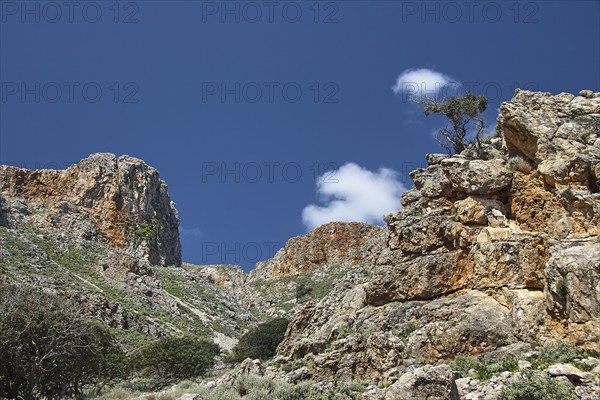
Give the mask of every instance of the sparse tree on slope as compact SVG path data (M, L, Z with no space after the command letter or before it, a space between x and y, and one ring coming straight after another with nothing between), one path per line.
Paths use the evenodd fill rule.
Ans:
M481 145L480 141L483 133L484 126L484 122L482 114L487 107L488 103L486 98L482 95L477 96L472 93L466 93L465 95L452 97L440 101L429 97L423 97L414 99L415 103L424 105L424 113L427 117L431 114L438 114L447 117L449 121L444 128L439 129L437 139L440 145L451 153L460 153L473 143L479 151ZM469 131L473 128L474 132Z

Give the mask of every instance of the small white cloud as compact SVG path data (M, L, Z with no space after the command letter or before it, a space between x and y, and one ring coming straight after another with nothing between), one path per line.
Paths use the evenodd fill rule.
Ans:
M437 96L441 93L453 89L457 90L461 86L460 82L454 80L447 75L430 69L422 68L418 69L408 69L402 72L398 77L395 84L392 89L395 95L402 94L410 97L415 96L420 97L424 96L431 97Z
M179 228L179 232L181 236L200 237L204 235L202 231L198 228L186 228L180 225Z
M317 192L325 204L323 207L312 203L302 210L302 220L307 229L313 229L323 224L334 221L355 222L364 222L374 224L382 224L384 215L394 212L400 208L400 196L406 189L398 179L398 173L388 168L382 168L374 172L361 167L354 163L346 163L337 170L327 172L317 179Z

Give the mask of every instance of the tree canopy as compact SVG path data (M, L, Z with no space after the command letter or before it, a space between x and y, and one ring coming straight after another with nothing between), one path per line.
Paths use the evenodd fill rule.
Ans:
M466 95L450 97L441 101L427 97L423 97L415 99L416 103L425 105L423 111L426 116L433 114L444 115L448 120L447 125L439 130L437 139L441 146L451 152L459 153L466 149L469 145L474 144L479 149L481 145L480 141L483 133L484 126L484 122L482 114L487 108L488 102L484 95L475 95L472 93L466 93ZM472 127L474 132L470 132Z
M95 388L99 391L104 385L122 380L128 375L124 353L114 340L107 328L83 316L75 306L66 299L32 286L1 284L0 289L0 378L0 397L30 399L40 398L53 399L75 397L81 397L85 388Z
M263 323L252 329L245 334L234 348L232 352L232 359L235 361L241 361L246 358L259 359L267 359L275 355L277 347L284 337L289 321L284 318L277 318L267 322Z

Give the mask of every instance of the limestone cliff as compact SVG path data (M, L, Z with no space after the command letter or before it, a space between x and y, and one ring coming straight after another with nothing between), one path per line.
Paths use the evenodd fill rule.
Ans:
M279 250L273 258L258 263L250 275L250 279L271 278L294 275L310 271L326 265L343 264L350 268L364 262L366 254L370 253L378 243L378 234L382 233L382 228L362 223L352 223L332 222L318 227L305 235L295 237L290 239L283 248Z
M387 240L371 265L364 266L345 276L331 293L320 301L308 302L294 318L278 351L279 363L301 358L309 366L304 377L344 379L366 378L393 381L416 365L451 360L459 354L523 353L532 342L542 343L554 338L561 338L593 351L600 351L600 195L597 188L600 175L600 94L582 90L580 96L518 91L511 101L502 104L496 136L486 140L483 159L474 157L469 151L453 156L436 154L427 156L428 166L411 172L414 187L403 195L401 210L387 217Z
M0 220L11 226L22 220L29 221L40 227L73 233L90 240L100 239L113 247L125 250L133 256L147 259L151 264L180 266L181 262L181 249L178 230L179 220L177 211L169 196L166 184L160 179L158 171L138 159L127 156L116 157L112 154L98 152L63 171L55 170L29 170L8 166L0 166Z

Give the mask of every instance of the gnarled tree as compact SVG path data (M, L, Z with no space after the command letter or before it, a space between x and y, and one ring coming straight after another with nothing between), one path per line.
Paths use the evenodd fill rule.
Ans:
M107 328L89 320L79 312L75 305L65 299L32 286L0 284L0 367L0 398L18 398L27 400L40 398L55 399L81 397L85 389L94 388L100 390L104 385L125 379L128 374L124 354L115 342Z
M412 99L418 104L424 104L424 113L427 117L431 114L438 114L447 117L449 121L444 128L439 129L437 139L440 145L451 153L460 153L473 143L479 151L481 144L481 139L484 127L484 122L482 114L487 107L488 103L484 95L475 95L472 93L466 93L466 95L450 97L441 101L433 98L423 97Z

